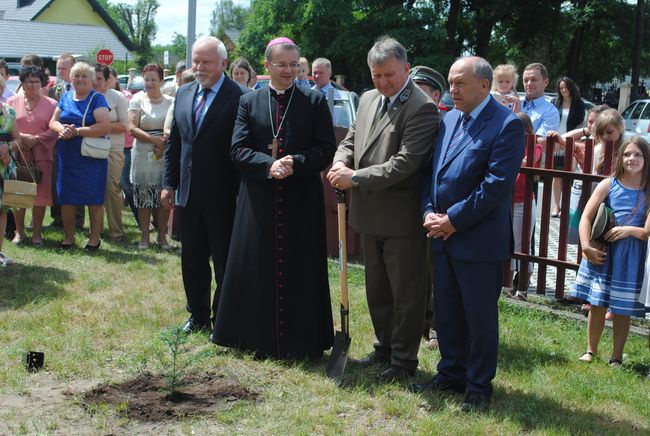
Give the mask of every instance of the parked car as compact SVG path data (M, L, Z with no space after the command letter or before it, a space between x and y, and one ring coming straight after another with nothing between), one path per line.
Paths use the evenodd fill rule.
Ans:
M127 87L129 76L128 74L120 74L122 75L118 75L118 79L120 86L122 89L126 89Z
M441 97L439 102L438 104L438 108L442 116L455 107L454 106L453 100L449 91L445 91Z
M131 79L131 81L127 84L126 89L129 91L133 94L144 90L144 78L141 76L136 76Z
M20 80L18 75L12 75L7 78L6 83L7 88L13 92L16 92L20 85ZM48 89L56 85L56 76L49 76L49 79L47 87Z
M356 115L359 104L359 97L355 92L339 90L338 94L340 98L335 98L332 107L332 116L335 127L341 127L347 129L353 124L356 118Z
M625 125L624 137L627 139L633 136L641 136L645 139L650 141L650 99L641 99L633 102L623 111L622 115Z

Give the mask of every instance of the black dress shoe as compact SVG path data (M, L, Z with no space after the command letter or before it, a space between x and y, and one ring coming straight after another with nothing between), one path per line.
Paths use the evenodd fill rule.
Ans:
M453 392L462 394L465 393L466 388L465 384L443 381L438 380L437 376L425 383L417 384L413 384L409 386L410 391L415 393L438 392Z
M468 392L461 406L461 410L464 412L478 412L483 413L487 412L490 400L490 396L486 394L477 392Z
M186 333L193 333L202 331L206 331L213 330L210 321L202 322L198 321L191 316L185 323L182 327L182 330Z
M370 366L376 364L390 365L391 360L389 356L382 354L378 353L377 351L373 351L365 357L361 359L355 359L350 362L358 364L362 366Z
M386 383L396 382L406 380L414 375L414 371L401 367L395 366L391 366L379 375L379 380Z

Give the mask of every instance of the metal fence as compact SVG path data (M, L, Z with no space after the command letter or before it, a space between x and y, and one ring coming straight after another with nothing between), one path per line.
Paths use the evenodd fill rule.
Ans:
M518 290L524 292L528 290L528 281L524 278L528 277L528 261L538 265L536 294L546 294L547 271L549 267L557 269L555 284L555 299L564 299L565 280L567 270L577 271L583 253L578 242L577 259L567 259L570 201L572 184L576 180L582 181L582 191L577 209L581 213L592 191L592 182L598 182L607 176L592 173L594 165L594 140L589 138L582 142L575 141L571 138L566 139L564 168L553 168L556 141L552 138L547 139L540 168L534 164L534 151L536 143L536 135L526 135L527 158L520 171L526 178L525 198L524 202L522 232L514 238L521 238L521 251L513 254L514 259L520 260ZM549 229L551 216L552 178L559 178L563 180L561 207L562 213L560 219L557 258L549 257ZM537 255L531 255L531 233L532 205L534 194L534 188L539 180L543 182L539 239L535 246ZM614 148L614 142L609 141L604 144L604 160L602 168L607 169L603 174L609 174L612 167ZM575 148L579 148L578 156L584 148L584 159L580 167L582 172L573 170L577 167L574 157ZM510 262L506 262L505 268L510 268Z

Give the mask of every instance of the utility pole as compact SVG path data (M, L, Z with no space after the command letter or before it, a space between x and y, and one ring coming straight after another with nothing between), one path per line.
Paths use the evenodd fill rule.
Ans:
M192 47L196 38L196 0L188 0L188 17L187 36L186 59L186 67L189 69L192 65Z
M631 95L630 102L637 98L640 76L641 54L643 42L643 35L644 31L643 27L644 9L644 0L637 0L634 45L631 80Z

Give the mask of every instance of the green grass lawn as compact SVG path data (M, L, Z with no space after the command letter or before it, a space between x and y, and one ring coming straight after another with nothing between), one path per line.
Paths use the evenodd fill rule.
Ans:
M348 364L344 387L338 388L323 375L327 359L317 363L260 360L209 344L207 334L191 334L178 358L185 374L218 373L259 394L257 401L235 401L209 415L157 422L139 422L128 417L127 406L84 405L80 393L102 382L119 382L148 372L154 374L168 372L170 357L160 333L186 321L179 256L158 250L136 251L138 231L129 220L126 243L103 242L100 252L89 254L83 250L84 234L77 233L77 249L66 253L58 249L59 231L46 230L44 248L16 247L6 240L4 250L17 264L0 270L0 434L141 434L145 433L182 434L311 434L315 433L392 434L530 433L539 434L650 434L650 381L644 377L650 366L647 338L632 334L626 348L626 359L622 368L611 368L606 364L611 348L611 330L605 332L599 358L589 366L576 360L586 347L586 323L501 301L500 319L501 345L492 407L487 415L464 414L460 410L461 396L411 394L404 384L383 385L375 382L381 368L362 369ZM350 267L352 357L360 357L371 351L373 334L365 301L362 266ZM426 380L434 374L439 352L421 348L419 370L414 381ZM45 351L45 370L28 374L22 359L27 349ZM338 323L338 267L333 261L329 265L334 315Z

